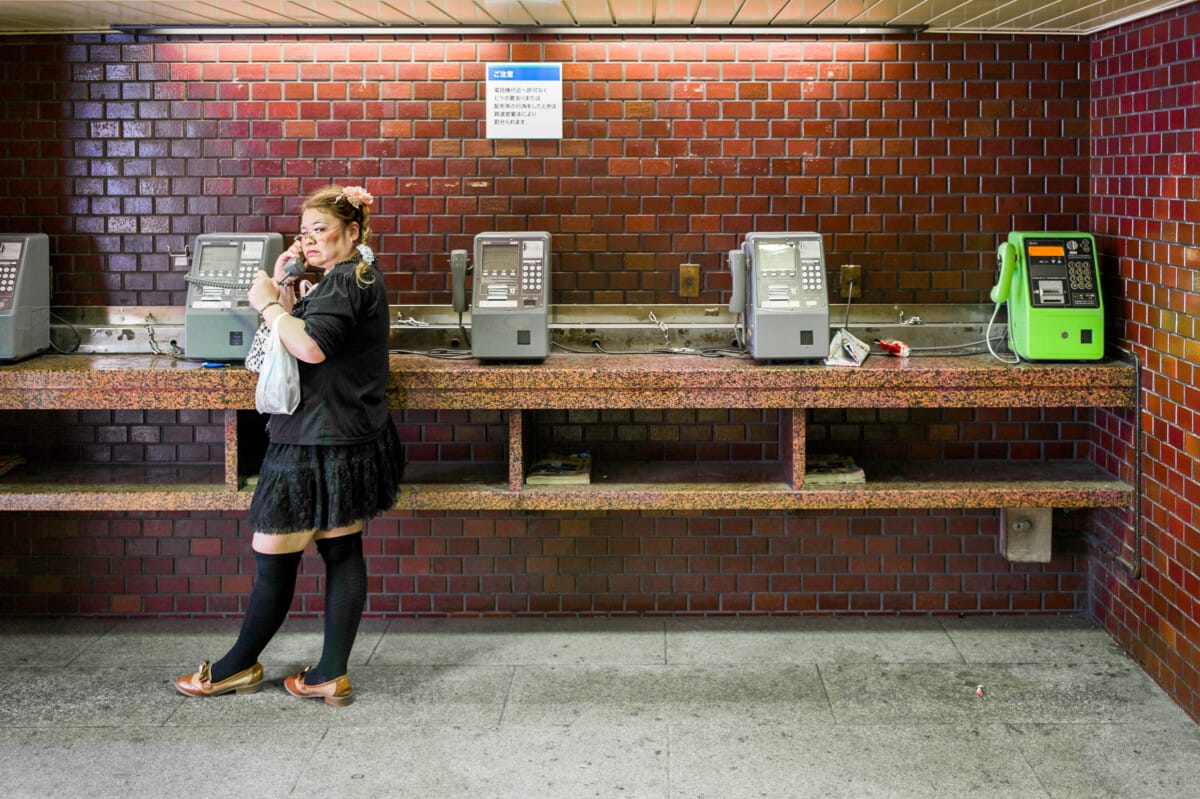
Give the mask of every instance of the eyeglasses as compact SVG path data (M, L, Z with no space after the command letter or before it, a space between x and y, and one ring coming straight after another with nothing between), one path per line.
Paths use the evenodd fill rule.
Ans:
M340 229L340 226L327 227L323 226L317 226L309 230L301 230L297 236L297 240L303 242L307 240L318 241L325 237L329 234Z

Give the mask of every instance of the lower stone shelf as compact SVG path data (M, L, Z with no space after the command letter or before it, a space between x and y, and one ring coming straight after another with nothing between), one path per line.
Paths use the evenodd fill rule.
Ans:
M624 469L618 464L610 464L588 485L522 487L514 490L501 483L420 483L403 485L397 507L418 510L529 510L534 511L685 510L921 509L1047 507L1054 508L1125 507L1133 502L1133 488L1091 464L1071 462L1015 464L932 464L903 468L867 468L867 483L795 489L782 479L757 480L762 469L746 468L746 481L727 479L717 482L625 480L628 474L643 476L649 471L643 464ZM672 478L677 477L677 470L663 469ZM694 467L699 474L708 471L705 467Z
M588 485L509 488L495 468L479 467L483 481L469 480L469 471L458 475L464 482L405 482L395 505L396 510L436 510L557 511L911 509L1049 507L1054 508L1123 507L1133 504L1133 488L1096 467L1076 462L986 465L975 462L968 468L962 464L925 465L884 471L869 468L867 483L794 489L783 479L760 479L759 469L748 469L745 481L693 482L624 481L616 464L605 472L613 476ZM170 467L98 466L61 468L23 468L0 478L0 511L241 511L248 508L252 489L227 490L221 466Z
M0 510L51 511L146 511L237 510L248 506L248 499L226 489L224 467L220 465L160 466L113 464L24 464L0 478Z

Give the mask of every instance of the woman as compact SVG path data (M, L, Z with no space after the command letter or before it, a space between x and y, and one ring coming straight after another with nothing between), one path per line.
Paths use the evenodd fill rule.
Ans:
M366 572L361 539L366 521L394 504L403 465L401 449L387 406L389 314L385 288L369 248L371 195L361 187L328 186L312 194L302 205L300 236L274 263L274 278L261 271L249 291L249 301L267 323L279 326L280 342L298 359L302 397L293 415L271 415L268 426L270 440L249 512L257 574L238 639L223 658L175 681L177 689L190 697L253 692L261 688L264 673L257 659L284 620L292 602L299 563L308 542L314 541L326 568L324 643L319 663L285 679L284 688L294 696L318 698L335 707L350 703L353 695L346 668L366 598ZM282 289L288 262L299 256L325 276L297 302L289 285Z

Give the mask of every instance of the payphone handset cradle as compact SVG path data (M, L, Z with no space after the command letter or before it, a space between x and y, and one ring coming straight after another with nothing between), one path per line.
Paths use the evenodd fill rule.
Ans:
M1104 308L1100 290L1096 245L1092 235L1077 231L1039 231L1035 232L1011 232L997 250L998 278L989 296L996 305L1007 304L1009 346L1018 357L1031 361L1045 360L1078 361L1101 359L1104 355Z
M736 345L741 348L745 348L745 327L744 322L745 302L746 258L742 249L736 249L728 251L727 262L731 277L731 291L727 309L736 316L733 326Z
M451 251L450 260L452 295L452 309L460 315L468 310L465 294L465 279L468 268L468 254L466 250L458 249Z
M471 330L472 355L481 360L540 360L548 356L550 348L549 313L551 290L551 235L547 232L486 232L475 235L472 263ZM465 263L456 268L453 252L451 266L455 279L466 271ZM456 289L455 300L464 302Z
M734 289L731 298L731 311L740 293L746 342L753 357L758 360L791 360L824 359L828 354L830 337L828 292L822 236L814 232L747 233L739 259L730 252L730 264Z
M739 316L744 313L745 306L746 256L742 249L729 250L728 257L728 264L731 275L731 292L728 307L729 311Z
M221 234L201 234L196 237L191 266L187 277L188 289L184 321L184 356L189 359L212 361L244 360L260 318L248 301L248 291L259 271L270 273L283 250L283 236L278 233L225 233Z

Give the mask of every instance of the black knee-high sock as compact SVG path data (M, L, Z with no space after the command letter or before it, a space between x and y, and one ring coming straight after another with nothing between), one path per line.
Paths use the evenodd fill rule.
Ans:
M252 590L248 606L237 641L225 656L212 665L212 680L217 682L252 666L285 619L293 599L298 569L303 553L269 554L256 552L257 575Z
M324 639L322 657L316 668L306 674L305 683L312 685L319 684L346 674L349 656L354 642L366 599L366 568L363 554L361 533L317 540L317 548L326 565Z

